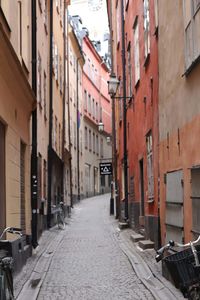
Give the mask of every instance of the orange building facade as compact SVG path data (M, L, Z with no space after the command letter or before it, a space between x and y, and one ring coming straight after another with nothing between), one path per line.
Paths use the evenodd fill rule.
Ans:
M126 81L126 127L124 131L124 122L123 99L115 99L115 109L117 160L117 178L120 213L121 220L127 218L131 227L144 233L146 238L150 239L155 242L155 248L159 243L159 200L158 137L158 37L157 10L156 1L122 1L118 1L115 7L111 1L107 1L109 16L109 21L111 29L113 71L117 76L120 82L117 96L123 97L123 85ZM126 150L127 156L127 176L125 176L124 169L124 134L125 130L127 146ZM127 188L128 197L125 197L125 184ZM128 213L126 210L126 202L128 202ZM123 29L122 24L123 17L125 21ZM124 50L123 47L123 33L124 35Z

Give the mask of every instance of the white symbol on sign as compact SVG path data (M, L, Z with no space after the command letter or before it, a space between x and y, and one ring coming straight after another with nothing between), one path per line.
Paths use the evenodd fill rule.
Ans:
M104 167L103 172L109 172L109 169L106 167Z

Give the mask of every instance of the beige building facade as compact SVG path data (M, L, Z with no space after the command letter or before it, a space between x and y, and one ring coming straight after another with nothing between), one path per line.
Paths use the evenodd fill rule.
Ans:
M49 133L49 42L50 40L49 35L50 31L49 24L49 1L44 1L40 0L36 2L36 16L37 28L41 28L40 29L37 35L36 47L37 65L37 187L38 185L37 194L38 208L37 212L38 216L37 215L38 225L37 223L38 231L38 235L40 236L44 228L46 228L47 206L47 187L48 177L47 179L48 171L48 155Z
M68 56L69 78L68 84L69 92L68 106L69 112L70 139L71 143L71 158L72 166L71 164L72 172L72 194L73 202L79 201L83 196L83 190L84 186L83 179L84 155L83 146L83 116L82 93L82 76L84 60L84 57L77 38L74 32L74 29L69 22L68 37Z
M31 26L31 10L30 3L26 1L1 1L0 4L0 132L0 165L1 189L0 204L1 208L0 217L0 230L7 226L21 227L26 234L30 235L31 233L30 169L30 156L31 138L30 134L31 114L36 104L34 94L33 94L29 83L31 79L31 41L29 37Z

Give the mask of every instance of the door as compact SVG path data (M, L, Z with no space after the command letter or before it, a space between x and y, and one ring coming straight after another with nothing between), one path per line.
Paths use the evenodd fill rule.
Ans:
M5 189L5 127L0 121L0 232L5 228L6 224L6 208Z
M170 240L174 240L180 243L184 243L183 237L184 237L183 214L183 170L179 170L177 171L170 172L166 174L166 217L165 221L166 225L166 243Z
M140 208L140 216L144 216L145 209L144 204L144 177L143 164L143 160L142 158L139 162L140 170L140 201L141 199Z
M25 144L22 142L21 141L20 148L20 190L21 206L20 211L21 209L21 228L23 232L24 234L26 229L25 214L25 208L26 210L25 203Z

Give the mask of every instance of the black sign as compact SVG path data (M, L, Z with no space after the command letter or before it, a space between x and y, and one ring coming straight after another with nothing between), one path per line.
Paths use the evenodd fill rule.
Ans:
M99 164L100 168L100 175L111 175L112 173L112 163L101 163Z

